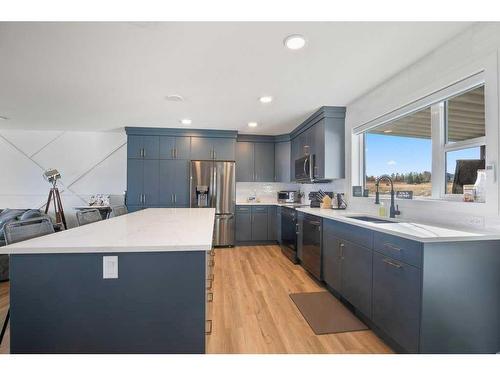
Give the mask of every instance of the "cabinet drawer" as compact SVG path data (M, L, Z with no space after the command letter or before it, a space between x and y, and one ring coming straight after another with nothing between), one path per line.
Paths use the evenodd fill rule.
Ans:
M333 223L330 227L330 229L335 236L353 243L363 246L367 248L372 249L373 243L373 233L371 230L363 228L358 226L347 224L337 221L333 220Z
M266 206L252 206L252 212L255 213L266 213L266 215L268 211L268 207Z
M375 232L374 237L374 250L392 258L420 268L422 265L422 255L423 251L421 243L403 238L378 232Z
M251 211L251 206L236 206L236 212L246 213L250 213Z

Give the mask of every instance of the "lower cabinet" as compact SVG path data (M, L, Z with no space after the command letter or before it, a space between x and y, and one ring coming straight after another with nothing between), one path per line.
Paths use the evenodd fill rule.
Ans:
M417 352L419 348L419 339L421 286L421 274L420 269L388 257L374 251L373 260L373 322L388 335L392 338L408 352Z
M260 242L264 243L272 241L277 241L278 235L278 226L281 222L277 217L277 206L265 205L240 205L236 207L235 232L235 236L236 242L249 242L256 243Z
M343 240L340 245L341 249L342 262L341 267L341 292L344 297L367 317L371 317L372 303L372 260L373 254L372 250Z
M322 261L323 271L323 276L325 283L337 292L341 293L341 266L342 262L341 247L342 241L334 235L333 229L335 222L331 220L323 220L323 240L322 251L323 257Z

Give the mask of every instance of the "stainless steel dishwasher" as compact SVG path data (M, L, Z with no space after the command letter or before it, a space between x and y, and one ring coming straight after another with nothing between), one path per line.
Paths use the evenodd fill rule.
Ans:
M305 214L303 221L303 229L302 252L302 266L312 275L319 280L322 280L321 267L321 258L322 219L318 217Z

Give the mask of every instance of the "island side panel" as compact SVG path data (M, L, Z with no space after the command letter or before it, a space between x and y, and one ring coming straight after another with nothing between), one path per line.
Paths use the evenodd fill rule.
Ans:
M98 254L52 254L12 255L10 259L11 353L205 353L205 251L200 251L145 252ZM103 279L103 259L105 255L118 256L118 279Z
M489 241L471 241L425 244L424 250L422 319L421 324L420 353L495 353L500 351L500 241Z

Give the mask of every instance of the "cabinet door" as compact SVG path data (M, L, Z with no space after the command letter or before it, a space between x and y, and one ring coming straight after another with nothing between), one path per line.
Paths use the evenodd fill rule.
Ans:
M174 191L175 169L174 167L175 161L171 160L159 160L159 205L167 207L174 207Z
M282 243L281 238L282 234L281 233L281 219L282 221L281 212L281 207L277 206L279 207L276 207L277 215L276 224L276 228L277 240L280 244Z
M219 160L235 161L235 151L236 143L235 139L227 138L213 138L212 142L214 151L214 159Z
M291 150L290 171L290 177L291 181L295 181L295 160L299 158L300 158L300 146L298 136L291 141Z
M324 119L319 122L313 126L312 131L312 135L314 148L315 160L314 177L320 179L325 178L325 121Z
M174 178L173 184L174 202L176 207L189 207L189 197L190 193L189 188L189 168L190 162L187 160L174 160L173 163L175 180Z
M254 143L250 142L236 142L236 182L254 182Z
M323 277L325 282L332 288L339 292L341 291L341 266L342 262L341 255L341 240L334 235L333 226L335 225L335 221L323 219L323 246L322 250L323 256L323 260L322 264L323 268Z
M144 198L143 203L145 206L152 207L158 206L159 202L159 160L144 160L144 171L143 190Z
M373 319L374 323L411 354L418 352L420 311L420 293L421 277L420 270L414 267L390 258L376 252L374 252L373 259Z
M252 241L252 225L251 221L252 215L250 211L244 212L238 212L238 209L235 216L236 217L235 226L235 235L236 241Z
M143 165L144 161L137 159L127 159L127 206L129 205L133 206L142 205L143 183L144 176L143 175Z
M144 159L158 159L159 157L159 136L143 136L143 155Z
M372 289L372 259L373 253L370 249L345 241L341 241L344 245L342 251L341 291L342 295L354 306L371 319Z
M176 138L172 136L160 136L159 139L159 158L162 159L174 159L174 152L176 140Z
M276 206L272 206L268 207L268 240L275 241L277 240L277 227L276 229L277 221L277 213Z
M266 241L268 238L268 216L267 212L252 212L252 241Z
M297 236L297 255L298 259L302 261L303 259L303 229L304 213L300 212L297 212L297 227L298 231Z
M291 142L279 142L275 144L275 170L276 182L290 183L291 159Z
M175 159L184 160L190 160L191 146L191 137L176 137L175 140Z
M255 157L254 159L255 173L255 181L260 182L272 182L275 180L274 171L274 143L255 143L254 145L255 149L254 153Z
M129 135L127 138L127 157L130 158L142 158L143 138L142 136L134 135Z
M191 160L213 160L213 149L212 138L200 137L191 137Z

